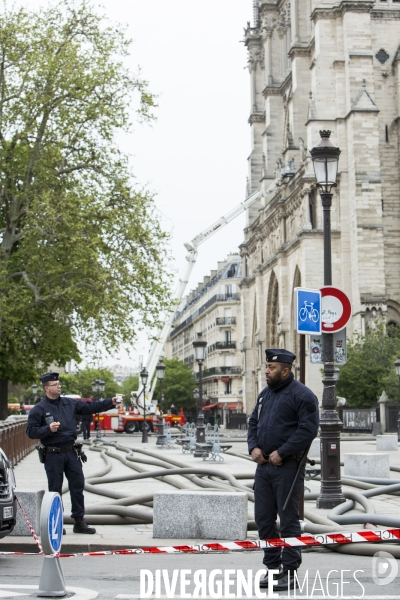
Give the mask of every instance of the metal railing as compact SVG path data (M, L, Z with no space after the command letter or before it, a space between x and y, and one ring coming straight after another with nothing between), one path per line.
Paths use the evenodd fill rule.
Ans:
M373 423L376 423L376 408L357 409L355 408L340 408L338 412L343 424L343 431L366 432L371 432L373 428Z
M219 376L234 374L241 375L242 371L241 367L233 367L223 366L221 367L214 367L207 369L203 370L203 378L211 377L216 375ZM199 374L196 372L196 379L198 379Z
M31 440L26 434L27 417L19 417L18 421L0 421L0 446L7 456L13 467L28 454L35 449L35 445L40 442L37 440Z
M235 325L236 323L236 317L217 317L216 320L216 325Z
M178 333L190 325L196 317L200 315L210 307L217 302L231 302L240 300L240 296L236 292L231 294L225 294L215 295L208 300L205 304L195 311L186 319L178 325L173 327L169 336L169 339L173 339Z
M218 350L231 349L236 349L236 342L232 341L227 341L223 342L217 342L207 347L207 354L209 354Z

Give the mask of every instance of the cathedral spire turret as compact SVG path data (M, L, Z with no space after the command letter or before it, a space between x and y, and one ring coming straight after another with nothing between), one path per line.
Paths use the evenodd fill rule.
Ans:
M258 28L260 24L260 13L259 0L253 0L253 26L254 28Z

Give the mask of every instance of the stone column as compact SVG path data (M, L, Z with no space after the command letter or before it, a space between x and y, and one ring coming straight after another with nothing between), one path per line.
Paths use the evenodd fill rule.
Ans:
M272 30L266 30L266 54L265 58L266 76L266 85L272 85L273 81L272 68L272 48L271 44L272 34Z
M299 42L299 38L298 9L298 0L291 0L291 35L292 43L295 44Z
M379 405L380 414L381 432L383 435L386 431L386 404L389 400L387 395L385 391L383 391L378 401Z

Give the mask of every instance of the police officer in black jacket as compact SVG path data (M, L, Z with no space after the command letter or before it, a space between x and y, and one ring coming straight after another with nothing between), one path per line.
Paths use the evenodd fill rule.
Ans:
M291 371L296 355L284 349L266 349L266 378L267 384L258 397L256 406L249 420L248 439L249 453L257 464L255 479L255 520L257 524L260 539L269 539L301 536L299 517L299 501L304 479L304 470L299 477L289 504L283 512L283 507L296 473L302 452L310 445L317 433L319 423L318 400L311 390L296 380ZM295 547L265 549L263 562L269 570L275 569L279 570L274 582L274 590L286 590L294 587L294 573L301 564L301 551ZM260 583L260 587L268 587L268 571ZM280 521L280 532L278 532L276 521L278 514Z
M76 453L75 442L77 435L77 415L91 414L106 411L117 404L117 398L87 403L60 395L61 385L58 379L59 373L51 372L40 377L46 396L29 412L26 433L30 439L40 439L45 448L45 467L49 490L62 494L63 474L65 474L69 484L72 508L71 516L75 522L73 529L74 533L94 534L97 530L88 526L84 518L85 513L83 492L84 486L84 478L81 461Z

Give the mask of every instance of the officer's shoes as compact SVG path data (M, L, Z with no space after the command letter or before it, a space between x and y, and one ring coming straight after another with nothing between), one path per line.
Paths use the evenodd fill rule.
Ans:
M78 517L80 518L75 518L75 523L73 528L73 532L75 533L86 534L94 534L96 533L96 529L88 526L83 517Z
M67 529L63 528L63 535L66 535L66 530Z
M296 571L286 571L284 572L283 572L277 584L275 585L274 586L274 590L279 591L283 591L291 589L293 589L295 585L295 575Z
M268 588L268 582L269 578L268 575L268 571L273 570L272 568L268 569L264 577L261 579L259 584L260 588ZM279 573L273 575L274 582L280 579L284 574L282 570L282 565L278 566L280 567L274 567L274 571L279 569ZM276 589L275 585L273 589Z

